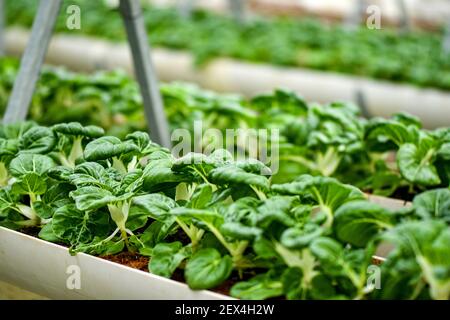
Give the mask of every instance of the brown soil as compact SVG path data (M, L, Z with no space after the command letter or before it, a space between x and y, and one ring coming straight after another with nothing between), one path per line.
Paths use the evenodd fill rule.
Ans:
M400 187L391 195L386 198L404 201L405 202L411 202L418 193L410 193L408 187ZM369 189L362 189L362 191L369 195L375 195L377 194L373 194L373 190Z
M396 190L396 191L391 197L391 198L398 199L406 201L412 201L416 194L411 194L408 187L404 187Z
M34 237L39 238L38 235L41 229L38 227L26 227L19 230L17 230L23 233Z
M123 265L136 269L147 272L149 271L148 268L149 258L135 253L127 252L121 252L121 253L113 255L101 256L100 258Z

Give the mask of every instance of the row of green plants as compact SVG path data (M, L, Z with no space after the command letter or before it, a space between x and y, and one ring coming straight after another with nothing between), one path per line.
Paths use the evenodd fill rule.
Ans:
M390 119L375 118L368 120L361 117L358 107L348 103L334 103L323 105L307 103L295 93L281 89L249 99L236 95L219 94L201 89L191 84L174 83L162 85L161 90L171 130L185 128L193 134L195 121L202 121L203 129L213 128L221 130L224 134L227 129L278 129L281 137L275 142L280 151L270 159L279 163L279 168L273 177L274 182L287 182L301 174L307 174L333 177L356 186L366 192L409 200L417 193L430 189L449 186L450 177L450 135L448 127L432 130L424 130L418 118L405 114L396 114ZM102 127L109 134L122 139L134 131L146 129L141 99L137 85L131 78L120 72L103 72L87 75L68 72L62 69L46 68L37 87L30 111L30 119L40 124L49 126L62 122L75 122ZM17 69L17 63L11 59L0 60L0 110L4 110ZM201 150L212 142L205 136Z
M440 88L446 90L450 89L450 55L443 53L443 32L431 33L412 31L405 34L391 29L371 30L364 27L350 30L338 25L327 25L316 20L291 18L255 18L242 25L236 23L233 18L204 11L195 11L190 19L180 17L177 10L170 8L156 8L144 4L144 16L150 40L153 45L177 49L189 50L194 56L199 66L216 57L231 57L257 63L269 63L284 66L296 66L363 76L399 82L411 83L419 86ZM115 40L124 40L125 34L120 15L103 1L70 0L64 2L62 13L57 26L57 31L62 32L78 33ZM38 2L22 0L7 1L7 13L9 25L31 26ZM81 7L81 30L68 30L66 8L74 3Z
M209 155L191 152L177 159L166 149L152 142L146 132L129 133L124 139L105 135L102 128L95 126L83 126L79 123L62 123L47 127L28 122L0 126L0 226L24 231L37 229L39 238L68 246L73 254L84 252L96 255L113 255L126 251L150 257L149 272L168 278L180 271L186 283L195 290L216 288L229 279L233 279L230 294L234 297L246 299L264 299L280 297L290 299L450 299L450 191L449 187L432 189L416 195L411 206L393 210L368 201L361 189L333 178L303 174L285 183L274 183L268 167L260 161L249 159L235 160L228 151L219 149ZM394 245L378 274L372 262L377 246L386 243Z
M221 95L186 84L163 85L161 89L172 129L183 128L193 130L192 123L198 119L210 128L275 128L280 130L280 171L272 177L266 165L256 160L234 159L226 150L219 150L210 155L191 154L175 159L169 151L151 142L146 132L132 132L131 126L119 132L120 139L104 132L99 126L57 122L75 116L85 123L103 125L109 118L142 119L141 104L135 83L121 73L101 73L90 76L71 73L58 69L46 69L41 82L33 99L31 116L48 127L29 122L0 126L0 225L34 234L36 227L40 238L68 246L72 253L83 252L103 256L128 251L149 257L149 271L168 278L179 272L192 289L213 289L229 279L234 283L229 294L239 298L260 299L276 297L297 299L448 299L450 288L450 255L449 251L450 193L449 189L450 137L448 128L432 131L422 130L419 119L405 114L396 115L391 119L361 119L357 108L351 104L335 103L323 106L307 103L294 93L280 90L247 100L235 95ZM407 197L413 199L413 205L399 210L391 210L367 201L357 185L363 190L388 195L406 188ZM395 247L381 267L380 287L373 280L372 258L379 243L393 243ZM2 63L2 101L6 101L16 70L15 62ZM123 92L135 92L136 100L130 99ZM80 105L84 107L72 114L69 110ZM36 118L36 114L48 114L45 118ZM120 110L116 105L132 106Z

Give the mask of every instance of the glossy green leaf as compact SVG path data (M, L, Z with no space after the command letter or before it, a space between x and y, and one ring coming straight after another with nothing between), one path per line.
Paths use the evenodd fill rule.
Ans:
M149 271L157 275L165 277L170 278L175 270L176 270L183 260L185 260L191 253L190 247L185 247L179 242L173 242L171 243L161 243L156 245L153 249L153 254L150 261L149 266Z
M47 156L38 154L21 154L12 160L9 167L9 170L14 177L20 177L29 173L34 173L39 175L43 175L50 169L56 165L51 158Z
M191 289L197 290L214 288L226 280L230 275L233 268L232 260L230 256L221 256L219 252L216 249L208 248L206 249L202 249L197 252L191 257L186 266L185 273L185 278L187 283Z
M345 204L338 209L335 215L334 228L337 238L342 241L353 245L357 247L363 247L382 231L392 228L396 223L396 217L393 212L378 205L367 201L354 201Z

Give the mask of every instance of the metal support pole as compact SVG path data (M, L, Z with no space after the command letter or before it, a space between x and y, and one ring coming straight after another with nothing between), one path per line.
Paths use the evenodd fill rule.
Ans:
M443 47L443 54L446 55L450 54L450 21L448 21L447 25L446 25L444 37L442 45Z
M119 9L122 15L124 21L129 43L133 57L135 74L138 81L143 99L145 113L149 127L152 140L167 148L171 147L170 135L167 120L165 114L154 67L153 66L150 54L150 48L146 32L140 4L140 0L120 0Z
M39 6L37 14L32 27L30 38L21 60L20 69L15 81L14 85L3 120L4 123L11 123L24 120L26 117L35 87L45 56L61 5L62 0L41 0Z
M241 24L245 22L246 16L245 12L245 8L244 4L242 0L228 0L229 2L229 6L232 14L236 21Z
M345 23L346 27L350 29L353 29L360 25L361 22L366 13L367 5L366 0L354 0L356 1L355 5L355 9L348 15Z
M401 31L405 32L409 31L410 27L409 16L408 12L407 7L404 0L397 0L397 6L399 7L400 15L399 21L400 23L400 27Z
M0 56L2 56L6 53L5 52L4 31L6 23L5 22L6 15L5 13L5 9L4 0L0 0Z
M355 93L355 97L356 103L360 108L362 116L368 119L369 118L371 118L371 115L368 108L367 103L366 97L363 90L361 88L357 88Z
M178 0L177 6L178 8L179 15L184 18L189 19L192 15L193 8L195 0Z

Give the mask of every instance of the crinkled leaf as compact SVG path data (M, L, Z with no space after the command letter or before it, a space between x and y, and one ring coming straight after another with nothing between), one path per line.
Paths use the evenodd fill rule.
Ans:
M45 127L37 126L30 129L21 136L20 143L20 153L25 154L23 153L45 154L51 152L55 146L57 141L55 136L51 129Z
M397 162L402 176L410 182L425 186L434 186L439 185L441 181L436 168L433 163L436 151L430 139L422 139L419 146L410 143L402 145L397 154Z
M378 205L367 201L354 201L345 204L338 209L335 215L334 226L334 230L338 239L344 242L349 243L357 247L365 247L377 234L394 226L396 222L396 217L393 212Z
M196 209L181 207L177 207L170 210L170 214L178 217L186 221L198 220L200 222L211 225L215 226L219 226L224 222L223 216L214 211L210 210L200 209Z
M429 286L429 293L432 298L446 300L450 299L450 229L446 223L442 221L432 220L416 221L404 223L391 230L383 235L382 239L395 245L395 248L388 258L393 257L400 256L404 259L396 259L394 264L389 265L390 269L398 270L400 261L404 263L409 261L412 265L418 266L415 273L409 273L409 282L422 278ZM387 269L386 273L391 272Z
M324 229L318 225L313 223L309 223L301 227L292 227L284 231L281 238L281 243L288 248L293 249L301 249L308 246L315 239L321 236L325 233Z
M55 164L51 158L47 156L38 154L21 154L12 160L10 164L9 169L12 175L19 178L24 175L30 173L35 173L39 175L43 175L51 168L55 166Z
M124 200L116 197L109 191L101 188L90 186L85 186L87 187L82 187L75 190L70 193L70 197L74 199L77 209L84 211L89 210L89 211L98 209L107 205L107 204L115 202L120 200Z
M266 273L264 274L258 275L250 279L251 280L236 283L231 289L230 293L233 297L241 299L252 300L260 300L278 297L283 295L283 285L280 279L275 279Z
M314 177L309 175L302 175L293 182L279 185L273 185L272 190L282 194L299 195L303 197L312 197L319 205L328 207L333 212L339 208L342 205L347 202L360 199L364 199L363 193L357 188L348 184L344 184L333 178L323 177L318 176Z
M51 168L47 171L47 175L51 178L58 181L68 182L70 181L70 177L73 173L73 169L63 166L58 166Z
M217 184L242 184L254 186L261 188L263 190L269 190L269 183L268 179L264 176L250 172L246 172L244 166L244 169L240 167L235 164L231 164L212 169L208 176L208 177L212 183Z
M80 136L92 138L98 138L104 135L104 130L100 127L91 125L89 126L83 126L77 122L72 122L68 123L55 124L52 128L54 131L65 135Z
M66 241L71 244L88 243L96 236L106 235L110 229L109 220L109 216L107 213L100 211L96 211L88 213L87 212L78 210L74 205L67 205L58 209L53 216L52 223L53 232L57 237Z
M156 245L153 249L153 254L150 261L149 266L149 271L157 275L164 276L162 277L170 278L175 270L176 270L183 260L190 256L191 252L191 248L187 246L184 248L181 242L173 242L171 243L161 243Z
M39 175L35 173L31 172L21 176L20 180L16 181L12 186L12 192L18 194L26 194L41 195L45 193L47 189L47 185L45 180Z
M423 219L430 219L434 218L441 219L449 224L450 224L450 189L446 188L430 190L417 195L413 201L413 206L416 213L419 216Z
M159 185L167 184L176 183L186 180L187 181L189 180L181 174L176 174L171 170L174 160L171 154L164 152L157 151L149 156L148 164L146 166L143 173L144 180L143 187L147 190L151 190Z
M177 207L177 203L172 199L162 194L148 194L140 196L134 197L130 213L144 215L152 218L156 220L164 220L171 210Z
M88 161L96 161L109 159L114 157L118 157L126 154L132 152L138 152L139 150L137 146L133 143L129 142L123 142L119 139L115 137L111 136L103 136L87 144L84 151L84 158Z

